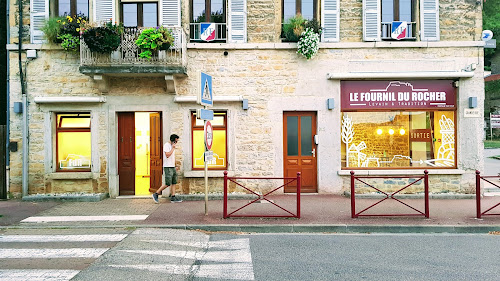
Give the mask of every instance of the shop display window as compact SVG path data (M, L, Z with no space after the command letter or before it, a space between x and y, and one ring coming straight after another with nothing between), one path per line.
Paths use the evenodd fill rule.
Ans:
M342 168L384 168L429 168L433 167L450 168L456 168L456 128L455 111L449 110L435 111L385 111L363 112L343 112L341 122L341 156Z
M217 169L222 170L227 169L227 112L214 112L214 119L210 121L213 128L213 144L211 149L213 152L213 159L208 164L208 169L217 170ZM205 150L204 137L204 121L196 118L196 112L193 112L191 117L192 131L192 166L193 170L200 169L204 169L204 154Z
M80 171L90 171L91 165L91 148L90 113L58 113L56 116L56 147L57 171L69 171L73 172Z

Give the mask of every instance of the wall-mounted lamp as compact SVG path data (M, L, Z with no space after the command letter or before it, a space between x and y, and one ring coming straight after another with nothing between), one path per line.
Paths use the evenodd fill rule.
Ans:
M327 109L330 110L334 109L334 100L333 98L329 98L328 100L327 98Z
M477 106L477 97L469 97L469 108L476 108Z
M248 110L249 106L248 103L248 99L243 99L242 102L242 107L244 110Z

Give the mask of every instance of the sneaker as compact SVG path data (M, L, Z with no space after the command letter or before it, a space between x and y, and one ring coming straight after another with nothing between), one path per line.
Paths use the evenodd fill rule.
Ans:
M155 203L159 203L158 196L158 194L157 193L153 193L152 196L153 199Z
M175 196L171 196L170 199L171 202L174 203L178 203L182 202L182 199L179 198Z

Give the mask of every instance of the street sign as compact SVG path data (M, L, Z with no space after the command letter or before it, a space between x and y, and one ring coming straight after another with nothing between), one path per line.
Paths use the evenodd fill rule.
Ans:
M490 124L491 128L500 128L500 115L494 115L492 114L490 118Z
M482 35L482 40L485 41L491 40L493 36L493 32L490 30L483 30Z
M204 154L205 158L204 159L205 162L212 161L213 159L213 151L205 151Z
M199 85L200 89L197 99L197 103L206 106L213 106L213 101L212 80L212 76L202 72L200 72L200 81Z
M196 114L197 119L206 120L213 120L214 113L213 110L199 109L197 109Z
M492 39L487 41L486 40L484 48L494 48L492 49L496 48L496 39Z
M205 144L207 150L211 150L213 142L213 129L211 124L210 121L206 121L204 128Z

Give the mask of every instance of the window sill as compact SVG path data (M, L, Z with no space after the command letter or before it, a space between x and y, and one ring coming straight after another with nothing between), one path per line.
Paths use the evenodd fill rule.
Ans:
M186 178L203 178L204 176L205 175L203 170L192 170L190 171L185 171L182 175ZM223 178L224 176L223 170L209 170L208 173L207 172L209 178ZM234 171L228 171L228 176L230 177L234 175Z
M57 173L52 173L48 174L47 179L62 180L66 180L77 179L75 180L82 179L90 179L94 178L94 174L91 172L55 172Z
M415 175L423 175L424 170L409 169L407 170L400 169L396 170L354 170L356 176L394 176ZM460 175L465 174L465 171L460 169L428 169L429 175ZM350 176L350 170L341 170L336 173L341 176Z

